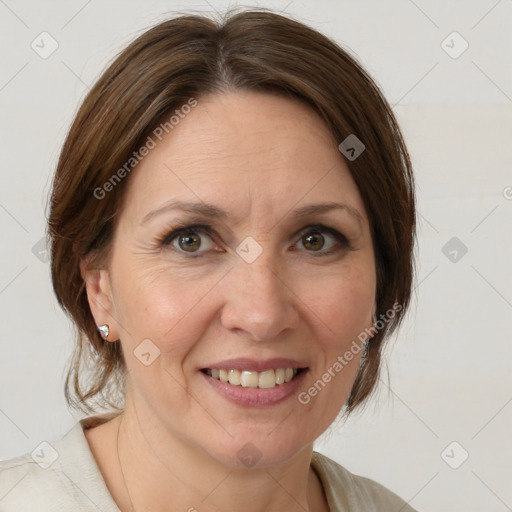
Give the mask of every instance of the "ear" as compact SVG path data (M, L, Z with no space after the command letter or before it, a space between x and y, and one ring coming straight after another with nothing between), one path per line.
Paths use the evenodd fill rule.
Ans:
M98 269L99 268L89 269L88 265L90 257L86 256L80 260L80 271L85 284L89 305L97 327L107 324L109 327L109 335L103 338L112 343L119 339L119 327L118 323L115 319L115 311L114 302L112 296L112 290L110 276L108 269L104 268Z

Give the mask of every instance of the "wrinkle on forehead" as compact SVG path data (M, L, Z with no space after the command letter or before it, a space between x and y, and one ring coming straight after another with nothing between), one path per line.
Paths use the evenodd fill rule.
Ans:
M342 200L364 215L364 206L357 189L328 129L320 118L306 105L279 97L258 93L243 94L232 93L198 99L198 104L139 164L129 193L139 195L139 221L149 211L174 195L221 205L226 209L236 211L237 217L261 219L262 225L272 225L278 217L301 201L313 202Z

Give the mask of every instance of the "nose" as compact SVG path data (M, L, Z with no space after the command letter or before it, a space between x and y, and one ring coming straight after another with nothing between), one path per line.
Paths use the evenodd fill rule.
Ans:
M297 299L284 275L273 269L265 263L256 262L249 264L241 260L230 273L229 282L225 283L225 302L221 316L221 322L224 328L237 332L246 336L255 341L262 341L273 340L285 331L295 329L299 324L299 312L297 308Z

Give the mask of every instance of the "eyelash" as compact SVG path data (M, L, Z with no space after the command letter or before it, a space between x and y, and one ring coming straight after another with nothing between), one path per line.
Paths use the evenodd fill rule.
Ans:
M335 229L321 224L314 224L306 227L298 232L299 238L298 243L302 237L312 233L328 234L335 238L337 245L325 251L305 251L309 253L314 257L318 257L327 256L339 251L344 250L351 249L350 243L346 236ZM213 229L207 225L189 225L175 229L159 240L159 245L163 247L168 247L178 237L183 234L191 234L198 235L205 234L213 240L215 233ZM206 251L192 252L188 252L172 247L175 250L186 257L192 258L196 258Z

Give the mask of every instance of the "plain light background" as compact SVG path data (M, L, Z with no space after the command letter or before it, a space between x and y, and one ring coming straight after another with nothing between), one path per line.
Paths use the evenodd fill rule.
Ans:
M446 1L406 0L380 1L330 1L208 2L71 0L66 2L0 0L0 31L2 62L0 71L1 151L0 229L1 233L0 297L1 324L0 401L0 459L6 459L31 451L42 441L57 441L81 416L68 410L63 397L64 373L73 343L71 326L56 303L50 284L49 265L40 244L45 228L45 209L51 176L72 118L87 90L112 58L141 31L181 10L211 12L235 5L263 6L287 13L335 39L359 58L393 104L412 157L418 186L419 238L415 299L406 323L388 350L389 383L385 378L378 394L365 411L329 429L315 448L357 473L380 481L422 511L512 511L511 373L512 253L511 233L512 205L512 135L511 0ZM45 31L59 44L55 52L43 60L30 45L40 40Z

